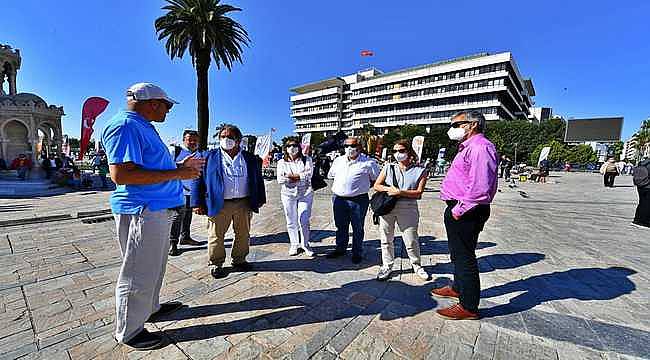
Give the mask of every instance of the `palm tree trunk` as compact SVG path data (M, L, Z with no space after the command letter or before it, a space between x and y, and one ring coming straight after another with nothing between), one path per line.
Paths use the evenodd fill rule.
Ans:
M210 64L210 52L209 51L200 51L196 59L197 85L197 121L199 136L199 146L201 150L206 150L208 145L209 123L209 105L208 101L209 97L208 78L208 72Z

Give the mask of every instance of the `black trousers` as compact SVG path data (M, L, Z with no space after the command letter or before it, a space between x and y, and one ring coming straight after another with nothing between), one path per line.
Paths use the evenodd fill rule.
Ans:
M170 235L170 244L178 244L179 239L190 239L190 228L192 220L192 210L190 207L190 196L185 194L185 205L180 207L171 209L169 222L171 222Z
M650 227L650 187L644 189L638 188L639 199L639 203L636 209L634 223Z
M613 172L609 172L604 174L604 186L607 187L613 187L615 178L618 174Z
M455 205L457 201L447 201L447 207L444 214L444 221L448 239L448 244L452 263L454 267L454 276L453 289L460 294L460 304L467 310L473 312L477 312L480 298L480 286L479 271L475 252L478 241L478 237L490 215L490 205L478 205L467 212L458 220L453 219L451 210Z

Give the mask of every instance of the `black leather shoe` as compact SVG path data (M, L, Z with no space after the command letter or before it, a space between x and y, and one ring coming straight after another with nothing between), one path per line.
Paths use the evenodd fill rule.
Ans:
M325 255L325 257L331 259L340 257L345 255L345 251L335 250L331 252L330 252Z
M253 269L253 265L250 263L246 261L243 262L235 264L232 264L232 267L238 271L243 272L247 272L252 270Z
M128 341L123 343L126 345L136 350L143 351L151 350L160 348L164 346L164 339L160 335L151 333L148 330L144 329L134 337Z
M218 279L224 278L228 276L228 274L223 267L219 266L214 266L210 269L210 273L213 278Z
M151 322L157 320L157 318L161 317L174 312L175 311L176 311L184 306L181 302L175 301L171 301L173 302L168 302L161 304L160 305L160 309L155 313L151 314L148 320L146 321Z
M169 251L169 255L172 256L177 256L181 255L182 252L179 250L176 244L172 244L170 247Z
M184 245L197 246L204 245L204 243L202 242L197 241L191 238L185 238L180 240L180 245Z
M352 256L352 263L357 264L361 263L362 261L363 260L361 256L358 256L354 255L356 256Z

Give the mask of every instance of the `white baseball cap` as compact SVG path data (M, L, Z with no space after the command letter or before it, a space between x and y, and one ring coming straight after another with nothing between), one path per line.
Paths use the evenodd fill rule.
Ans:
M156 99L161 99L169 102L173 104L180 104L178 102L168 96L166 92L161 88L153 84L149 83L137 83L130 86L127 90L127 100L133 100L140 101Z

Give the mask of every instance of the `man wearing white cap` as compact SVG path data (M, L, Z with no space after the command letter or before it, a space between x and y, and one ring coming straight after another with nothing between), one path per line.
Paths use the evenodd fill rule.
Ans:
M158 334L149 333L144 327L145 322L178 309L183 305L178 302L159 304L159 296L166 265L170 225L168 221L169 209L184 205L181 180L198 178L204 160L189 157L177 165L172 159L169 152L152 123L164 121L168 112L176 102L159 87L148 83L138 83L127 89L127 111L121 111L112 118L103 130L101 138L108 158L111 178L118 186L109 199L115 219L118 240L122 256L122 263L116 286L116 340L138 350L149 350L163 346L163 338Z

